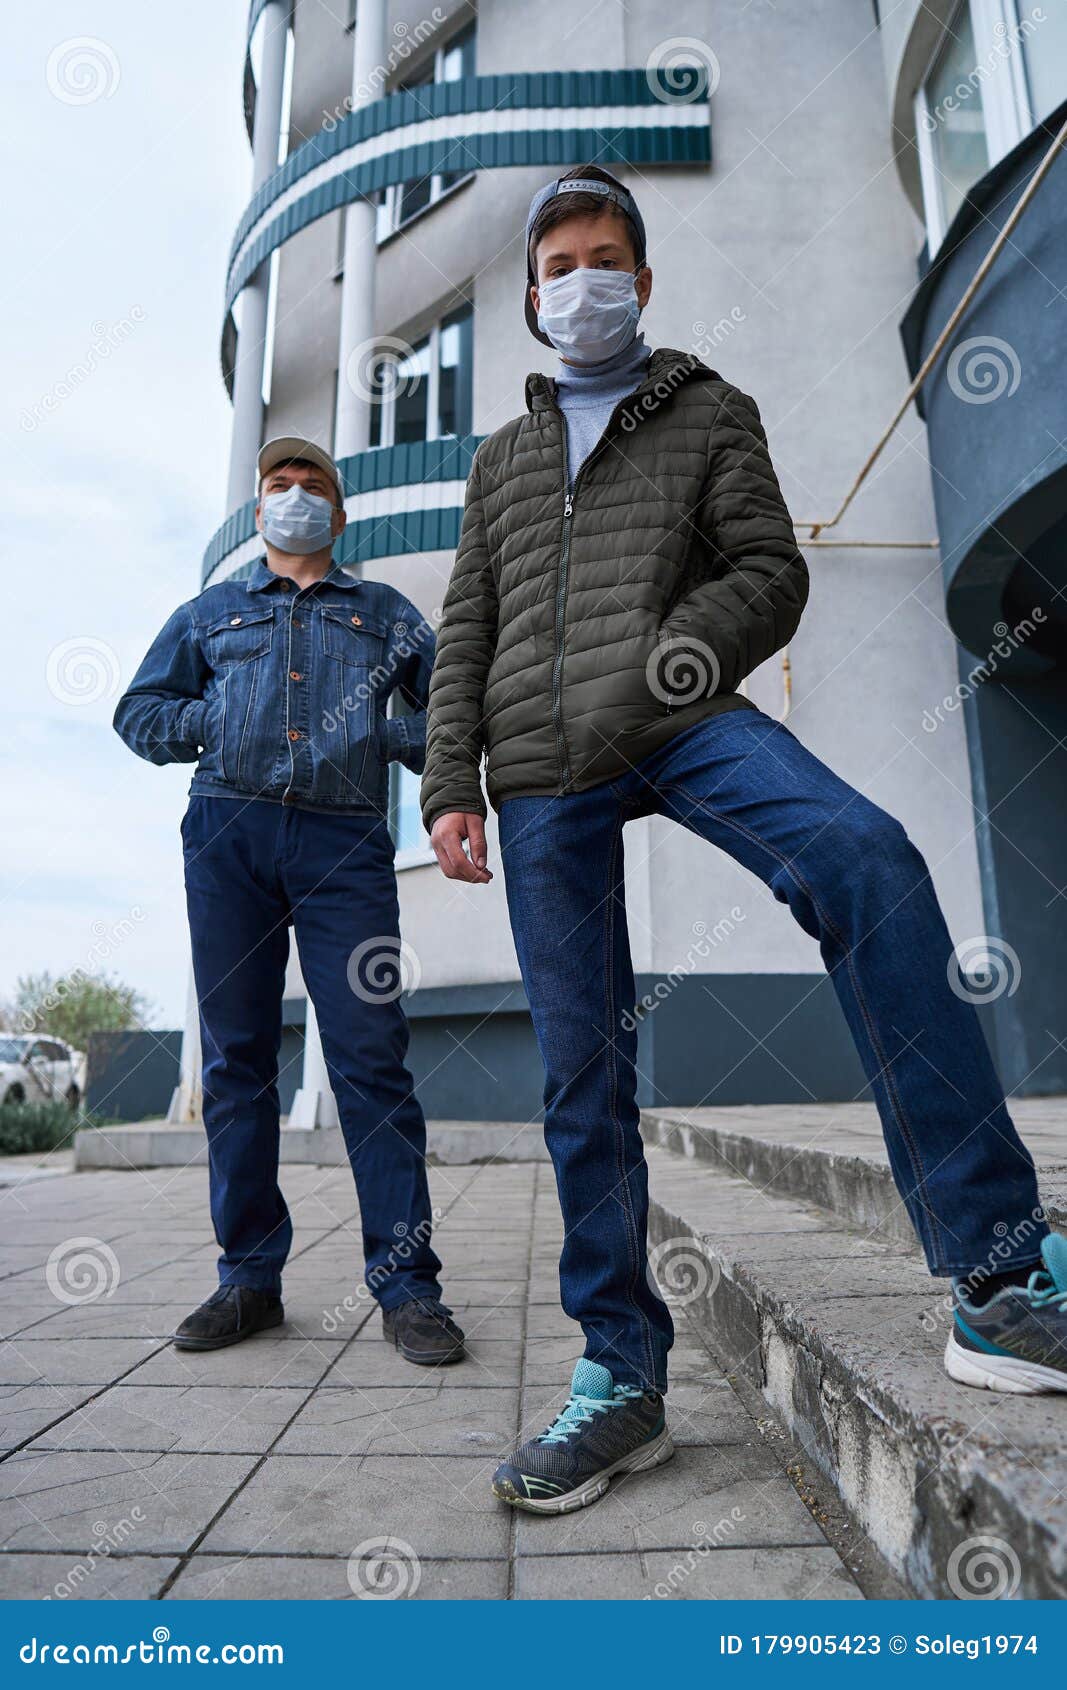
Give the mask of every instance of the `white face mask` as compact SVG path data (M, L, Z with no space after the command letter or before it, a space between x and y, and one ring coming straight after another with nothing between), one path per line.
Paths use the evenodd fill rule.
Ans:
M640 309L636 294L634 274L628 271L578 268L541 286L539 292L538 326L564 358L580 363L597 363L613 357L625 349L635 338Z
M309 555L324 549L332 543L332 518L334 507L327 499L310 494L299 484L295 484L284 491L267 495L262 499L261 514L262 532L266 540L278 550L294 555Z

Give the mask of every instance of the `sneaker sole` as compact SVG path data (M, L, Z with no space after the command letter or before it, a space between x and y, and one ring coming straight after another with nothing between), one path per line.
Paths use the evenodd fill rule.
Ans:
M1054 1392L1067 1393L1067 1373L1016 1357L980 1354L964 1348L951 1333L946 1348L944 1361L947 1374L958 1382L973 1387L1013 1394L1040 1394Z
M608 1489L613 1477L648 1470L664 1464L674 1456L675 1448L669 1429L665 1428L657 1437L602 1471L582 1486L552 1499L538 1500L520 1496L509 1481L494 1481L492 1489L497 1498L514 1507L537 1514L560 1515L589 1506L601 1498Z
M245 1341L261 1332L270 1330L284 1323L284 1310L280 1309L274 1317L268 1319L252 1328L232 1335L214 1339L184 1339L175 1335L172 1339L172 1347L179 1350L201 1352L217 1350Z

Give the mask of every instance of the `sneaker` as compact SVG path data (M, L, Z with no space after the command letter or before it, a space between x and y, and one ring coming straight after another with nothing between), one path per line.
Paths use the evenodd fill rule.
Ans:
M575 1368L566 1408L544 1433L524 1444L499 1467L493 1479L493 1493L504 1502L535 1513L560 1514L590 1505L603 1495L614 1475L640 1471L667 1462L674 1452L662 1395L627 1385L615 1385L608 1368L583 1358Z
M174 1348L185 1350L214 1350L240 1342L257 1332L279 1325L284 1321L284 1309L280 1296L241 1286L222 1286L203 1304L183 1320L173 1337Z
M416 1297L383 1312L383 1332L404 1358L417 1365L434 1366L454 1363L463 1359L465 1338L463 1332L451 1317L450 1311L436 1298Z
M956 1308L945 1355L945 1367L951 1378L972 1386L1020 1394L1067 1391L1067 1239L1052 1233L1042 1243L1043 1268L1035 1269L1026 1287L1010 1286L991 1297L985 1305L975 1306L965 1295L958 1280L952 1284Z

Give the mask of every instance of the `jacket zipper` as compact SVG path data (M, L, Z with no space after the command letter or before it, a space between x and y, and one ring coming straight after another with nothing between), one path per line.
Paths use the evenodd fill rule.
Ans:
M570 769L563 728L562 701L562 669L565 645L565 615L568 580L571 526L573 513L573 499L571 489L565 488L561 546L555 607L554 641L555 645L552 679L552 712L560 777L560 794L567 793L570 785ZM566 421L563 417L564 461L566 479Z
M566 795L570 789L571 776L564 732L562 700L562 671L565 652L566 616L572 519L579 484L587 468L604 450L617 415L625 404L639 392L639 388L619 402L613 410L599 440L580 466L572 488L568 484L567 443L567 422L562 409L553 399L549 401L560 417L563 443L563 517L555 608L554 635L554 658L552 676L552 714L560 776L560 795Z

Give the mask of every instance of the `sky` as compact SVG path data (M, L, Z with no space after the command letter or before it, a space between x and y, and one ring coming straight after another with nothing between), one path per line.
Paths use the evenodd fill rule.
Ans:
M7 23L0 114L6 133L7 262L2 274L5 372L3 409L6 728L2 743L6 821L0 831L0 999L9 999L19 975L99 967L137 987L153 1003L150 1025L183 1025L187 958L178 827L191 772L188 767L154 768L133 758L110 728L114 705L149 643L175 605L198 592L202 550L224 514L231 413L218 362L224 265L232 232L249 193L251 165L241 106L245 0L187 0L177 11L132 0L49 0L47 7L17 7Z

